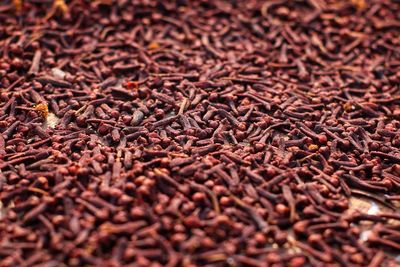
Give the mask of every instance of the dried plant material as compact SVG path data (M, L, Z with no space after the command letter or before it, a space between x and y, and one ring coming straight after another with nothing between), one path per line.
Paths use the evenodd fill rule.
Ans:
M31 187L27 189L29 190L29 191L44 195L46 196L50 194L49 193L39 188L33 187Z
M42 54L41 50L36 50L32 61L32 64L28 72L30 74L34 74L36 75L39 71Z
M114 0L95 0L91 2L95 5L112 5L114 2Z
M298 0L196 1L167 1L23 0L22 15L17 17L12 0L6 0L7 5L1 5L0 42L0 194L0 235L6 242L0 249L0 266L46 266L54 263L67 266L100 265L104 262L120 266L139 264L153 266L206 265L271 266L278 264L295 267L311 265L397 266L389 248L398 250L400 189L399 123L398 66L396 40L399 6L392 1L370 1L362 12L349 1ZM52 18L47 21L43 19L54 3Z
M185 96L185 98L183 98L182 102L181 102L179 111L178 113L179 115L184 113L186 106L188 102L188 100Z
M43 37L44 33L39 29L37 28L38 29L34 29L34 31L30 34L28 42L26 45L26 46L30 46L29 45Z
M170 153L168 156L172 158L185 158L190 157L186 154L182 153Z
M5 215L7 211L6 210L1 200L0 203L0 221L3 217L4 218Z

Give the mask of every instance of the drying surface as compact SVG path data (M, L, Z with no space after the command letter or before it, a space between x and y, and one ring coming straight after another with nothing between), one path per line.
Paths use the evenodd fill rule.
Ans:
M118 266L131 263L135 266L353 266L395 266L400 247L399 205L400 173L400 17L400 2L392 0L359 1L183 1L70 1L24 0L0 4L0 220L0 266Z

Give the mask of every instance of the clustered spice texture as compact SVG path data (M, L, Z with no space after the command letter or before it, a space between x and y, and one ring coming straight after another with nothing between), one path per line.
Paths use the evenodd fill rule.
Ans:
M0 266L141 266L145 267L202 266L398 266L397 256L400 250L400 91L400 2L393 0L338 1L326 0L225 1L83 0L2 0L0 9Z

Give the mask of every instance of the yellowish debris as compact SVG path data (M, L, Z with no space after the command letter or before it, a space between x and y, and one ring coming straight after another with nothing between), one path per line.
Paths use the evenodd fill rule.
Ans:
M48 13L45 18L45 20L47 20L54 16L57 11L60 10L64 16L68 15L69 11L69 9L67 5L64 0L54 0L53 5L51 9Z
M49 114L48 105L44 103L41 103L37 105L33 108L44 118L47 118Z
M112 5L114 2L114 0L96 0L92 1L95 5Z
M347 112L352 110L353 105L349 102L348 102L344 104L343 107L346 112L347 110Z
M13 4L15 8L17 15L20 15L22 12L22 8L23 4L22 0L13 0Z
M126 88L130 90L138 90L139 88L139 82L135 81L130 81L126 83Z
M351 0L351 3L359 10L361 10L365 8L366 6L366 1L364 0Z
M149 49L153 50L154 49L158 49L159 48L159 44L155 42L153 42L149 44L148 47Z
M317 150L319 148L318 145L314 144L310 144L308 148L310 150Z

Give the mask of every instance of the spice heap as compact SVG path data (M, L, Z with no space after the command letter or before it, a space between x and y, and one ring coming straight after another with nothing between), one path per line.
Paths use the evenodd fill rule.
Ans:
M137 266L365 266L396 265L395 255L400 251L400 88L400 4L395 0L347 1L280 0L276 1L126 1L58 1L52 6L48 0L4 1L0 8L0 195L0 266L121 266L132 262ZM367 211L352 204L354 198L375 205Z

